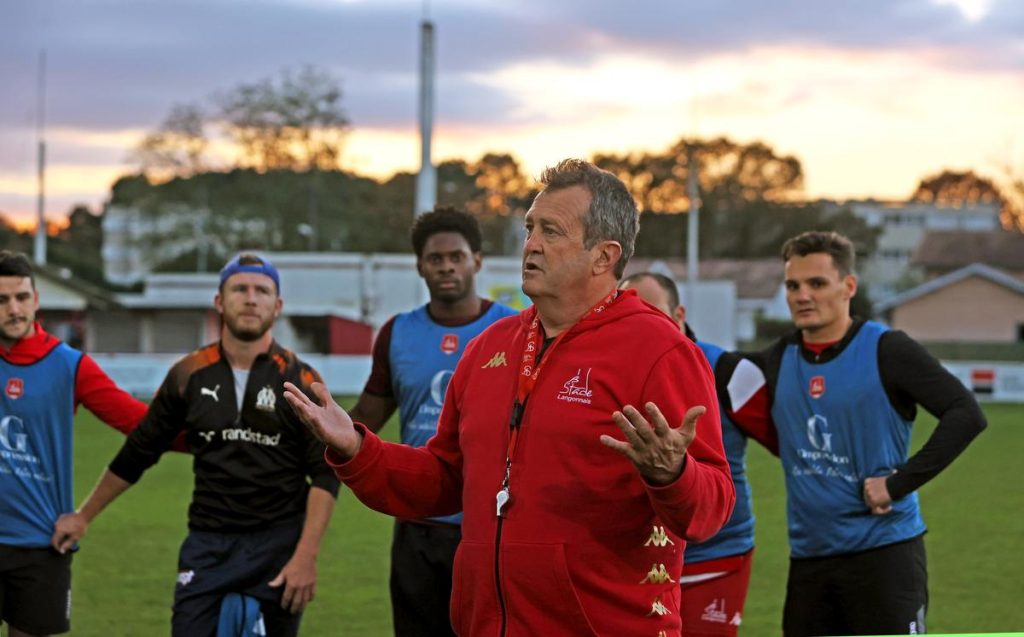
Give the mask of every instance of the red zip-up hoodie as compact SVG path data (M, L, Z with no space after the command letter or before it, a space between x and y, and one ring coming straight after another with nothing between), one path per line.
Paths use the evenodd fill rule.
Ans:
M509 476L510 501L498 518L495 499L504 479L519 366L534 308L496 323L469 344L449 385L436 436L420 449L384 442L360 426L364 439L360 452L347 463L328 450L327 458L339 477L371 508L399 517L418 518L464 511L463 536L455 561L451 613L454 630L462 636L648 635L652 637L680 635L678 578L686 541L701 541L714 535L731 515L735 495L723 449L712 375L705 358L668 318L627 291L602 312L590 314L568 330L561 342L544 355L544 366L526 404ZM628 404L642 409L649 400L658 405L672 426L680 425L689 406L706 406L679 479L664 487L649 486L629 460L599 442L603 433L623 439L610 414Z

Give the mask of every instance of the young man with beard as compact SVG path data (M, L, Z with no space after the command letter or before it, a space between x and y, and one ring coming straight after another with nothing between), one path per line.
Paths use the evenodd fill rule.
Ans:
M640 301L632 291L617 291L617 282L632 252L639 224L635 202L620 179L583 160L566 160L542 173L543 189L527 212L523 264L523 289L535 304L520 314L497 321L469 344L450 382L435 436L422 449L387 443L347 416L321 384L313 385L323 407L289 384L284 396L328 445L327 459L359 499L375 509L404 519L463 512L462 538L455 561L451 608L452 625L458 635L680 635L678 576L686 543L714 536L732 512L734 492L722 446L711 370L696 345L686 339L665 315ZM708 416L698 428L696 420L706 409Z
M723 443L736 493L736 503L732 514L725 526L712 538L704 542L688 544L683 557L683 569L680 581L683 634L692 637L735 637L741 624L751 574L754 548L754 520L750 488L745 469L747 438L723 413L721 419ZM638 296L669 316L686 336L698 344L713 369L723 352L722 348L699 340L686 322L686 308L681 304L675 282L660 273L642 272L627 276L620 284L620 289L635 289Z
M715 368L723 406L738 425L779 453L786 478L788 527L791 556L782 629L787 637L863 634L924 634L928 597L924 536L925 530L916 491L948 466L986 425L985 417L970 391L906 333L850 316L850 300L857 292L853 243L838 233L812 231L791 238L783 246L786 297L796 330L760 353L748 355L725 354ZM919 404L939 421L923 448L908 458L910 434Z
M306 389L319 377L315 371L273 340L271 328L282 309L279 274L267 259L244 253L228 262L220 272L220 289L213 302L222 319L221 340L188 355L172 367L139 428L133 432L78 511L60 518L51 542L62 553L83 536L89 523L112 501L137 481L183 430L194 457L194 489L189 514L189 533L181 548L172 619L172 634L177 637L214 635L224 597L232 592L257 601L261 617L247 620L252 625L260 624L268 636L296 636L302 611L312 599L316 582L316 558L337 494L338 482L323 459L323 445L315 439L281 398L283 382Z
M73 509L72 464L74 412L82 404L103 422L124 433L129 433L145 415L146 405L119 389L91 358L47 333L35 319L40 303L31 264L25 256L2 249L0 259L0 413L0 621L8 623L10 637L24 637L64 633L70 629L70 553L59 553L50 548L50 538L58 516Z
M438 208L417 218L411 234L418 274L423 278L431 298L426 305L390 318L382 327L374 344L372 372L350 415L376 433L398 409L402 443L421 448L435 434L448 383L468 342L497 320L517 312L476 295L475 275L481 268L481 233L474 217L451 208ZM461 537L461 513L437 518L396 519L392 546L390 585L394 631L397 637L453 635L449 615L453 559Z

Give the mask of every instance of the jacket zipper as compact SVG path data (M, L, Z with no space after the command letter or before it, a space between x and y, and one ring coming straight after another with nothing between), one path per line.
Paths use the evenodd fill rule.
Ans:
M499 635L503 637L506 635L507 625L507 612L501 583L500 566L500 544L504 517L499 517L497 523L495 550L495 562L494 562L497 597L499 605L500 621L500 630Z
M494 571L497 597L501 621L499 635L505 637L507 630L507 610L501 583L500 556L501 539L503 524L505 518L503 509L510 503L510 475L512 454L514 450L510 445L506 462L506 470L502 486L496 497L496 514L497 518L496 531ZM518 435L526 405L516 400L513 406L510 418L510 441L513 431Z

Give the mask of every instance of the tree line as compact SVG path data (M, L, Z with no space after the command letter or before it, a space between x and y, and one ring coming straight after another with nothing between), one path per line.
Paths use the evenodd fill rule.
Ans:
M307 66L215 93L204 102L174 105L163 122L142 140L131 156L138 169L112 185L109 205L133 209L160 222L159 229L142 238L144 248L172 240L183 248L157 268L166 271L212 269L238 249L303 251L408 252L416 175L402 171L380 181L340 169L339 161L351 123L343 108L341 82L329 73ZM635 254L648 257L685 257L689 171L697 170L700 217L699 243L702 258L755 258L776 256L784 238L808 229L835 229L853 238L865 256L874 251L878 232L847 210L806 201L802 193L804 172L799 158L780 154L763 142L740 143L725 137L706 139L683 137L660 151L597 154L589 159L623 179L643 211ZM522 217L539 187L511 153L495 151L475 160L451 159L437 165L439 204L465 208L480 220L487 254L517 254L522 242ZM1009 196L990 180L971 172L944 171L923 178L908 200L949 206L984 203L1000 206L1005 226L1024 228L1018 201L1024 197L1024 181L1010 179ZM51 260L101 284L100 221L86 207L72 209L68 226L51 238ZM27 237L3 222L0 235L9 246L29 248Z

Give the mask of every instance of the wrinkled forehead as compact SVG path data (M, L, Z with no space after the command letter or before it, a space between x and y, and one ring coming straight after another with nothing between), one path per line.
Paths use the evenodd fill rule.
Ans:
M576 185L568 187L544 190L535 198L527 214L527 220L534 223L547 222L555 222L563 225L582 224L590 206L591 196L589 192L584 186Z

